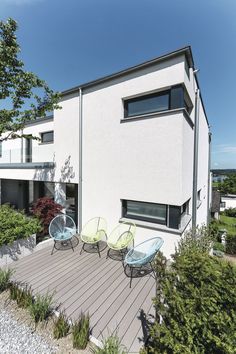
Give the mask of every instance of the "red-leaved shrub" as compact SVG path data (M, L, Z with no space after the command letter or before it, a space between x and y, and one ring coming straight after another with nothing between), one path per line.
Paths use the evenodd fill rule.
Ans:
M56 203L49 197L41 197L43 198L39 198L33 206L33 215L34 215L39 218L42 224L43 228L43 235L47 235L48 233L48 228L51 221L56 215L60 214L63 208L60 204Z

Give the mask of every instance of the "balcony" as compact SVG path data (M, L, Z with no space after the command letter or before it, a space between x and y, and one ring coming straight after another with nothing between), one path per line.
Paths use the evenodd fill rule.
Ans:
M23 169L46 168L53 168L55 164L54 161L54 149L53 144L47 144L45 145L39 145L33 148L28 152L24 149L19 148L2 150L2 153L0 157L0 169L19 169L17 168Z

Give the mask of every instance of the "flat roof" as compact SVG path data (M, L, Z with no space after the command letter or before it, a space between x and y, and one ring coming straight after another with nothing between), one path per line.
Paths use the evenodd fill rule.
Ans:
M191 46L186 46L171 52L170 52L142 63L125 69L109 75L93 80L71 88L63 91L62 90L61 95L63 96L77 92L81 89L91 87L97 85L101 83L107 82L117 78L122 77L126 75L137 71L151 66L166 60L171 59L180 55L185 55L188 62L189 66L195 70L194 62L192 53ZM202 105L205 115L208 126L209 124L205 108L202 97L201 90L200 93L200 97ZM195 74L195 78L198 86L200 89L199 80Z
M62 90L61 95L67 95L71 93L73 93L83 88L88 88L104 82L106 82L126 75L130 73L132 73L144 68L149 67L158 63L175 57L181 55L185 55L187 59L189 66L193 68L194 70L194 63L193 58L192 51L190 46L185 46L187 47L184 47L174 51L155 58L144 62L140 64L136 65L106 76L90 81L63 91Z

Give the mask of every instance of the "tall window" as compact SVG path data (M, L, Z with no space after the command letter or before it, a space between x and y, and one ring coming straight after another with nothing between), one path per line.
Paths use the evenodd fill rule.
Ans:
M52 131L47 131L49 132L45 132L41 133L41 143L52 143L54 140L54 132Z
M0 141L0 157L2 157L2 141Z
M147 114L169 110L179 108L186 108L189 113L190 113L192 109L192 105L190 100L187 95L182 85L178 85L168 90L151 94L145 95L130 99L124 101L124 117L127 118Z

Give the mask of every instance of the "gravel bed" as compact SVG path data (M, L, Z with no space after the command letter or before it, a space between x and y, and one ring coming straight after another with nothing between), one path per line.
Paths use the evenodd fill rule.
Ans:
M23 324L18 323L13 317L11 313L1 308L0 319L0 354L11 354L46 354L57 353L57 348L53 346L46 342L46 340L39 335L33 332L31 328Z

